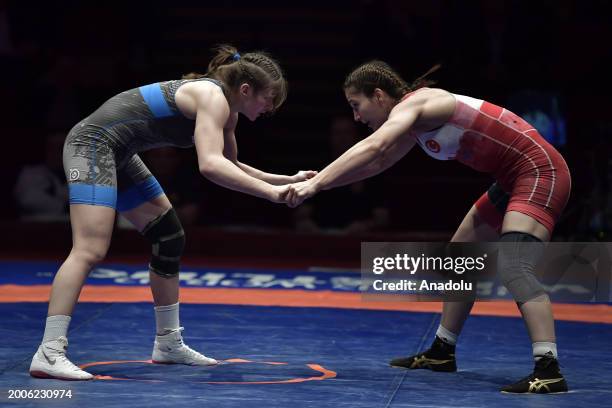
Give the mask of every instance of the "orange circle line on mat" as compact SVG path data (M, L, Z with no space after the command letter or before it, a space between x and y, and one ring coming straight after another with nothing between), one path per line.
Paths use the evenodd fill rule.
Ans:
M297 383L309 381L318 381L336 377L337 373L317 364L305 364L312 370L322 373L322 376L302 377L292 378L284 380L258 381L248 382L250 381L194 381L194 383L213 384L270 384ZM87 363L79 366L82 369L95 366L131 363L156 364L151 360L119 360L117 361L104 361ZM165 382L162 380L150 380L126 378L117 377L102 375L96 375L94 379L101 380L134 381L145 382ZM271 365L286 365L286 362L261 362L235 358L224 360L225 362L234 363L255 363Z

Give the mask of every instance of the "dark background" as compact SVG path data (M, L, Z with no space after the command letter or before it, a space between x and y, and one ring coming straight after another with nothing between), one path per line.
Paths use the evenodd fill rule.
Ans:
M567 143L559 149L566 159L573 175L572 196L556 231L556 239L607 240L610 214L608 207L611 118L609 97L611 64L611 12L607 1L558 0L554 1L505 0L477 1L313 1L303 2L192 1L172 2L37 2L0 1L0 57L2 73L2 188L6 192L0 214L6 228L17 234L38 234L38 230L25 220L14 198L14 185L22 166L43 162L46 153L45 140L51 133L64 133L115 93L149 83L176 78L190 71L204 72L215 43L231 43L244 52L262 49L272 54L283 66L291 89L286 103L274 117L251 123L243 117L236 132L241 161L266 171L291 174L301 169L320 169L330 161L330 127L334 116L353 117L340 89L345 75L355 66L373 57L388 61L410 82L438 62L443 68L432 76L442 88L506 106L519 91L556 94L567 132ZM417 148L390 170L372 180L367 193L390 212L389 224L375 232L391 238L449 237L472 204L493 180L460 164L433 160ZM191 228L213 230L215 237L236 229L250 233L279 233L296 238L295 210L217 187L197 174L194 150L180 152L180 181L200 208ZM333 200L316 197L312 205L325 206L327 217L344 216L359 204L343 197ZM164 171L150 164L153 174ZM174 187L162 181L162 186L169 191ZM61 147L51 154L61 155Z

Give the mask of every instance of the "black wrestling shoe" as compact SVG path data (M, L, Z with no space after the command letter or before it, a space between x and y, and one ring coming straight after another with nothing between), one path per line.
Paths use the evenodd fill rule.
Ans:
M502 388L500 392L507 393L559 393L568 391L568 386L563 376L560 371L558 360L549 355L545 355L535 363L534 372L530 375L513 384L508 385Z
M390 361L390 366L395 367L410 369L429 369L433 371L446 372L455 372L457 369L455 357L455 346L446 343L436 336L436 337L431 347L427 350L414 356L397 358Z

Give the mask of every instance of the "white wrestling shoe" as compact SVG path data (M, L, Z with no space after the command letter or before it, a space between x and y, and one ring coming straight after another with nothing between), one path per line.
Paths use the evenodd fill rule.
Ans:
M41 378L48 378L66 380L90 380L94 378L93 375L81 369L68 360L66 353L68 342L67 338L62 336L56 339L52 340L40 345L32 360L29 371L32 377Z
M205 366L218 364L217 360L207 357L184 344L181 333L185 328L180 328L162 336L156 335L152 356L153 363L170 364L202 365Z

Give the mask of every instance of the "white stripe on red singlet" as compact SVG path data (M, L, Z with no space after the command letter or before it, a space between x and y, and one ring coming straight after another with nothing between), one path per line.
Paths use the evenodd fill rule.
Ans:
M549 207L549 204L552 197L556 179L556 169L554 166L550 157L545 149L526 133L532 131L538 131L534 128L518 133L523 135L543 151L552 169L552 183L545 207ZM523 153L516 149L502 142L482 133L470 129L470 131L480 135L516 152L525 157L526 157L533 166L536 171L536 180L532 191L528 200L531 202L540 178L540 173L534 161L525 153ZM496 118L486 113L481 110L484 101L482 101L480 108L476 110L481 114L489 118L499 122L508 128L509 126L503 123L499 119L507 109L503 108L499 118ZM461 101L463 103L475 109L471 104ZM455 95L458 96L462 96L474 100L475 98L466 97L462 95Z
M556 177L556 169L547 151L539 144L528 135L527 136L527 132L532 131L532 130L537 132L537 130L536 129L532 129L521 133L523 134L541 149L543 150L548 160L552 170L552 183L546 205L544 206L548 207L552 196L555 185ZM530 197L530 201L535 191L535 185L534 188Z
M530 202L536 187L539 180L539 170L537 167L535 162L526 154L513 147L506 144L490 136L480 132L470 129L469 131L479 135L505 147L517 153L521 156L523 156L531 163L536 172L536 181L534 185L534 188L528 200Z

